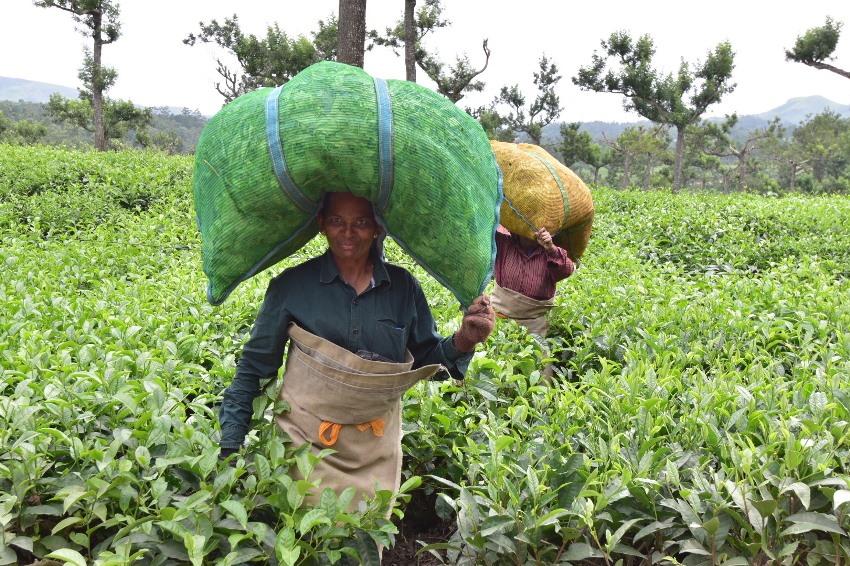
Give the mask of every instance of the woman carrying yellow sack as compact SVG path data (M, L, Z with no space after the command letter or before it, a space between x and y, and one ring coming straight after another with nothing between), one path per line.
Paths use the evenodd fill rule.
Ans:
M544 357L550 356L545 339L550 326L548 315L554 305L557 283L574 273L590 237L594 211L593 200L588 188L577 175L541 147L531 144L490 141L503 177L504 197L500 207L500 224L496 232L495 288L491 295L494 308L504 318L509 318L526 327L542 346ZM554 368L549 362L542 372L547 378L553 377Z
M552 238L546 228L541 228L535 232L535 240L514 234L500 225L496 232L497 251L494 271L495 283L491 296L492 304L499 317L512 319L525 328L541 342L546 336L550 326L548 315L553 306L557 283L573 274L577 267L564 249L554 245ZM553 377L553 369L551 363L544 368L544 376Z

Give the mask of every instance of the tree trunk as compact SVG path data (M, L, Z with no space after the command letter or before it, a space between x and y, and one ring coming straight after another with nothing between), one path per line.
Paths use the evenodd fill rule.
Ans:
M677 134L675 160L674 176L673 193L678 193L681 188L682 180L682 172L685 141L685 125L677 126Z
M826 163L825 159L821 158L822 159L815 159L814 163L812 167L812 172L813 176L819 183L823 182L826 172Z
M652 154L648 154L647 159L647 164L645 170L643 187L644 191L649 191L651 182L652 164L653 162L652 158Z
M366 0L339 0L338 34L337 61L362 68L364 64L365 42L365 34Z
M792 162L791 165L790 191L793 192L795 189L798 170L798 165Z
M405 0L404 31L406 80L410 82L416 82L416 45L415 10L416 0Z
M739 191L744 192L746 187L745 182L745 173L746 157L746 153L742 152L738 155L739 161Z
M624 154L623 177L621 183L621 189L627 189L629 185L630 175L630 168L632 156L629 154Z
M597 185L598 183L598 179L601 167L595 167L594 170L594 182L593 180L594 185Z
M93 51L92 86L92 104L95 148L99 151L104 151L106 147L103 106L103 82L101 78L102 54L103 40L101 36L102 19L102 15L100 11L94 11L91 15L94 21L92 36L94 40Z

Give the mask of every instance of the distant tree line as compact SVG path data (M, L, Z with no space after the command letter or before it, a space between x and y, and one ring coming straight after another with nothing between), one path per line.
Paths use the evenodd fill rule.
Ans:
M744 191L781 194L788 191L850 194L850 121L830 110L810 116L792 129L781 124L777 117L765 127L749 130L735 128L738 118L733 114L720 123L704 120L687 127L682 169L682 188L719 190L723 192ZM673 173L675 158L671 126L628 126L616 139L595 140L577 123L561 124L560 138L546 147L589 183L599 183L614 187L657 188L674 186Z
M94 133L71 122L58 122L51 117L49 104L18 101L0 101L0 143L24 145L61 145L72 148L84 149L94 147ZM112 149L139 148L152 148L172 154L193 154L207 119L199 111L186 108L177 111L164 107L145 109L150 115L150 123L142 130L128 129L117 132L109 140L108 147Z

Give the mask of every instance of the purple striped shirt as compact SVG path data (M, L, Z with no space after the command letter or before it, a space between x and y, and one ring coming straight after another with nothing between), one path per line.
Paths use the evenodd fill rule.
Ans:
M529 253L523 247L518 235L513 234L500 225L496 232L497 251L494 276L498 285L538 300L547 300L555 296L556 283L572 275L575 269L574 263L570 260L565 250L556 246L548 254L539 244Z

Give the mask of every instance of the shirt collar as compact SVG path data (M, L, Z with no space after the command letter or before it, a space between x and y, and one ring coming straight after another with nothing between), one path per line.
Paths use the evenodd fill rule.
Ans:
M331 282L336 278L343 280L329 250L326 250L320 258L320 263L321 267L320 274L320 283L326 284ZM370 257L373 263L373 276L375 287L379 286L385 281L389 283L389 276L384 261L377 258L375 254L370 251Z
M514 243L516 247L521 253L527 257L530 257L534 255L539 251L543 249L542 246L537 246L529 253L522 244L521 240L519 235L514 233L510 233L510 236Z

